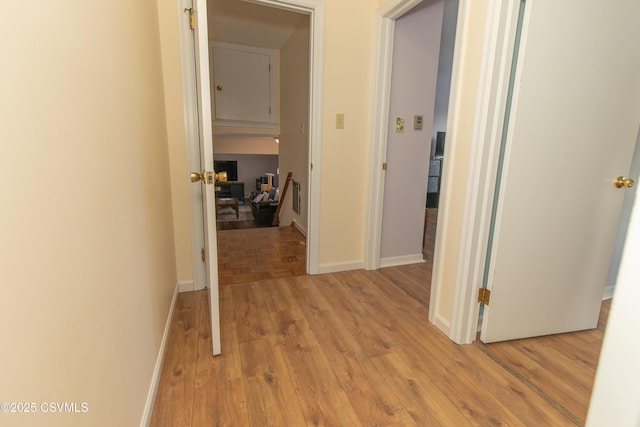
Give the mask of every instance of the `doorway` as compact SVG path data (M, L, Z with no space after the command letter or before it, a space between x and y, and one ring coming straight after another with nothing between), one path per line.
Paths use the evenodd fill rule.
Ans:
M240 194L215 194L223 200L239 201L217 211L219 285L225 285L301 274L306 271L305 253L308 222L309 108L310 20L308 14L253 3L224 0L214 0L209 3L211 78L214 119L213 151L216 164L232 164L233 183L220 183L221 188L229 186L237 187ZM292 209L293 185L286 179L289 171L297 184L308 191L300 193L302 209L296 212Z
M321 167L320 157L321 149L320 131L322 118L321 97L323 58L324 28L321 24L324 19L324 4L322 0L310 5L306 1L296 0L260 0L251 5L274 6L267 8L296 12L307 17L309 31L307 44L308 50L306 91L309 95L304 106L306 114L304 123L299 123L298 129L303 129L307 151L304 161L304 166L300 168L298 181L307 183L301 191L306 194L306 211L300 212L306 222L305 270L311 273L318 272L319 239L318 235L319 223L319 179ZM194 273L194 289L200 289L199 283L204 283L205 272L200 259L200 248L204 246L202 230L202 213L196 202L190 204L192 246ZM191 170L199 170L199 153L197 147L190 142L188 150L188 165ZM197 123L190 122L188 132L197 131ZM191 197L192 202L199 198L194 193ZM231 2L246 6L250 4L243 2ZM196 103L186 100L188 106ZM184 57L183 62L193 62ZM185 72L187 76L191 73L188 68ZM182 64L186 67L192 67L192 64ZM189 46L183 47L188 54ZM282 134L278 141L282 144ZM187 111L187 116L194 113ZM197 141L193 137L189 141ZM299 225L303 221L297 221ZM256 136L249 134L245 136ZM198 228L198 217L200 224ZM314 167L310 168L311 163Z
M385 191L386 142L389 131L390 90L392 69L394 32L396 21L419 4L421 0L398 0L387 3L378 10L377 22L379 31L373 93L374 103L371 153L368 195L369 207L366 226L367 236L365 247L365 269L376 269L380 268L383 212L383 200L386 196ZM438 64L442 72L437 81L435 114L431 116L434 126L432 135L425 138L432 141L423 158L424 165L428 166L431 155L435 155L435 144L438 132L442 130L447 131L447 117L449 109L448 95L454 69L454 43L458 18L458 0L449 0L444 3L444 11L441 57ZM420 276L425 284L415 292L411 291L412 295L422 295L418 299L429 303L438 300L437 293L431 294L432 281L437 284L439 279L438 258L439 245L434 250L436 222L440 226L441 221L437 221L437 209L430 209L432 215L426 216L426 183L428 172L424 171L421 184L423 186L414 197L421 199L415 207L415 215L418 220L413 229L417 244L412 257L417 261L426 260L429 268L420 270ZM434 320L442 330L449 326L437 316ZM412 116L408 126L414 126ZM440 191L446 188L438 182ZM438 206L442 217L443 213L442 206ZM441 203L444 198L438 193ZM445 214L444 223L448 222ZM428 304L430 308L436 304ZM452 86L452 100L454 95ZM439 175L444 176L441 170Z
M443 160L442 152L436 148L444 148L441 136L445 134L457 11L457 1L425 0L396 20L393 37L393 48L389 106L388 129L386 137L386 170L384 178L384 204L383 208L379 266L384 267L423 262L427 256L422 252L432 252L433 248L427 249L426 244L434 240L433 227L426 227L430 221L434 226L437 216L439 185Z

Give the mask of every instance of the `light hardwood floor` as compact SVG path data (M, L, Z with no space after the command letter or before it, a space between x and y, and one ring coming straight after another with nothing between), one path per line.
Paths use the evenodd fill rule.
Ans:
M211 335L205 291L180 294L176 307L151 423L152 426L293 426L316 425L339 426L460 426L464 425L549 426L580 425L584 423L609 304L604 303L598 330L494 344L457 346L427 321L430 269L430 262L375 271L357 271L311 276L298 276L248 282L220 287L220 300L223 355L211 357Z

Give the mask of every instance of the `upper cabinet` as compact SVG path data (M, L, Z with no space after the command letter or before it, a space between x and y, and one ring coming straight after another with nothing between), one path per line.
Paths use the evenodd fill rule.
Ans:
M214 131L221 133L272 133L277 134L279 115L278 88L277 80L278 72L278 56L275 50L216 42L212 42L210 48L212 82L211 86L214 117Z

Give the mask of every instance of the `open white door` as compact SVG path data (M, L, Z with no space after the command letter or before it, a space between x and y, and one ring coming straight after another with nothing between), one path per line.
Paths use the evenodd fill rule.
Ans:
M202 182L206 274L210 312L213 354L216 355L221 353L217 254L217 242L216 231L214 178L206 179L206 171L213 172L212 118L210 92L208 42L207 21L206 0L193 0L195 31L194 35L197 91L200 153L201 165Z
M504 163L499 190L487 283L491 292L489 304L485 308L481 336L482 341L489 342L587 329L596 326L621 206L626 189L614 187L615 177L628 174L640 121L640 53L637 44L640 39L640 3L636 0L616 0L609 2L594 0L530 0L525 3L522 32L513 92L511 114L506 133Z

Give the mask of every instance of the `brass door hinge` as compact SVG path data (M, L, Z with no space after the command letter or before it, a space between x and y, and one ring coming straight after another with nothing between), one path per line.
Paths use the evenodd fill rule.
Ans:
M185 8L184 11L189 13L189 24L191 29L194 30L195 28L195 21L194 12L193 8Z
M387 170L387 164L385 161L382 165L382 170L385 171Z
M201 251L201 258L204 263L206 259L206 252L204 248L202 248Z
M480 288L478 292L478 302L481 303L485 305L489 305L491 291L489 289L485 288Z

